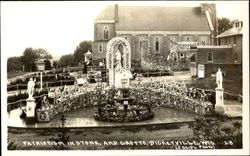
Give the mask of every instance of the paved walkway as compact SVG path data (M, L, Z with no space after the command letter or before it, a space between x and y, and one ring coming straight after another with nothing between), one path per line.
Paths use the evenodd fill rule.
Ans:
M185 112L167 108L163 107L158 107L151 109L154 113L154 118L153 118L149 120L136 122L120 123L109 122L97 121L94 119L94 115L97 110L97 109L93 107L91 108L80 109L65 113L66 123L66 127L99 127L116 126L135 125L156 124L174 123L181 122L191 122L195 120L195 114ZM61 120L60 122L61 115L56 116L53 120L47 123L27 124L26 124L24 120L19 117L20 113L21 115L21 110L22 109L18 108L13 110L8 113L8 126L21 127L59 127L61 124Z
M225 108L224 106L225 110L225 114L226 114L232 117L242 117L242 103L238 102L239 101L225 100L224 102Z

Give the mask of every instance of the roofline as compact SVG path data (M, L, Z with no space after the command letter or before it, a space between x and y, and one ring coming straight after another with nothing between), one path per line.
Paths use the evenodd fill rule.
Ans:
M238 33L240 34L227 35L219 36L221 35L216 36L216 38L220 38L232 36L243 35L243 33Z
M201 49L212 48L217 49L228 48L232 48L232 46L224 45L222 46L197 46L197 49Z
M94 20L94 23L115 23L115 20Z
M210 35L211 33L211 31L116 31L116 33L120 35L123 34L184 34L182 35L186 34L184 35L189 34L197 34L206 35Z

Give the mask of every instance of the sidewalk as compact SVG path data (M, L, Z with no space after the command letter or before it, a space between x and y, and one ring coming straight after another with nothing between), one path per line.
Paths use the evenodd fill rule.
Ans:
M225 110L225 114L229 115L231 117L242 117L242 103L237 102L239 101L224 100L224 103L225 107L224 105Z

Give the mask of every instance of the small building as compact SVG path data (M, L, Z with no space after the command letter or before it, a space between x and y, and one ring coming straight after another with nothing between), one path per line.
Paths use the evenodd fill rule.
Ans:
M239 20L235 21L233 28L230 29L222 33L217 36L219 45L231 45L233 49L234 61L235 63L242 64L242 40L243 34L242 30L243 26L243 22Z
M196 71L196 74L200 77L208 77L216 73L219 67L221 69L224 75L224 76L228 77L235 76L241 76L242 74L242 38L243 34L242 32L243 22L239 20L236 20L234 24L233 28L230 29L218 35L216 38L218 38L218 46L197 46L197 50L195 54L195 59L194 59Z
M34 62L36 71L44 71L45 69L45 63L43 59L38 59L40 60L37 60Z

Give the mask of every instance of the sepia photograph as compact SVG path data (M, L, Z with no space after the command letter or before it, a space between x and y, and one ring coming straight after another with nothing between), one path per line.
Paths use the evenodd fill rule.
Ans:
M115 155L158 155L190 155L203 154L249 155L249 149L249 12L249 5L247 1L74 1L16 1L8 2L1 2L1 112L2 150L5 155L29 155L60 152L56 154L87 155L104 154Z

